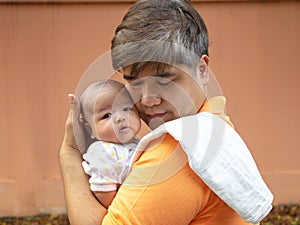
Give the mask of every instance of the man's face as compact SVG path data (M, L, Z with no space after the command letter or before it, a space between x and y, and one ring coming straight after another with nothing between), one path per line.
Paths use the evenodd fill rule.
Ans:
M193 75L191 69L184 65L180 64L175 66L166 66L163 71L158 73L155 66L149 66L139 73L139 76L133 79L130 76L130 68L123 68L123 77L129 82L128 89L139 111L141 117L150 128L153 129L165 122L170 121L185 116L192 115L198 112L206 99L201 87L201 81L199 76Z

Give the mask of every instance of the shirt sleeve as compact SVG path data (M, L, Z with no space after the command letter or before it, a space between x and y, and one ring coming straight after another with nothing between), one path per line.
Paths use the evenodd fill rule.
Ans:
M89 147L87 152L83 156L84 161L82 163L83 169L90 177L89 181L90 185L92 191L112 191L117 189L118 177L119 167L118 169L118 164L115 153L113 144L102 142L95 142Z

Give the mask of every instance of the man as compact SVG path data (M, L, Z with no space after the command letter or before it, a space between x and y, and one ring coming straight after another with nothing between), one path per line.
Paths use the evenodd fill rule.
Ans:
M208 105L205 90L209 83L208 68L208 42L207 30L203 20L188 0L143 0L136 3L131 7L118 27L112 42L112 58L114 68L122 72L124 77L129 83L129 90L142 118L149 127L153 129L166 122L193 115L205 111L213 111L217 108L216 113L229 122L224 113L224 98L218 98L213 101L213 105ZM108 210L101 206L89 190L85 175L81 170L81 156L75 143L69 116L65 138L60 153L60 161L64 184L68 214L71 224L163 224L196 224L207 225L211 224L226 225L230 224L239 225L248 224L232 209L213 192L191 169L187 163L187 159L180 144L169 134L163 135L152 141L147 145L146 150L141 157L135 164L130 175L121 187Z

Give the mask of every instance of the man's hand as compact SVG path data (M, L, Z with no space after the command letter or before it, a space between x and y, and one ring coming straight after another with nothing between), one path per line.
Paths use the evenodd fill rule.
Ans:
M80 103L77 97L73 94L69 94L68 97L69 97L70 109L68 117L65 126L65 135L63 145L66 145L74 150L78 150L81 154L85 153L87 148L86 145L86 136L81 120ZM69 148L62 148L61 151L67 150Z

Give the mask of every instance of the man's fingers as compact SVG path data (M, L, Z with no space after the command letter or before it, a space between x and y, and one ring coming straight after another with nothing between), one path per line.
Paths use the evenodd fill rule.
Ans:
M78 122L78 121L82 120L81 115L80 106L80 102L78 98L73 94L70 94L68 95L70 104L70 108L73 112L73 116L74 122Z
M73 109L75 96L74 94L68 94L69 104L70 102L70 108Z
M82 154L86 151L86 140L84 129L81 122L83 119L81 113L80 106L80 102L78 98L73 94L68 94L70 109L67 126L68 132L68 139L71 140L73 146L75 146L79 149Z

